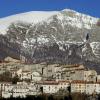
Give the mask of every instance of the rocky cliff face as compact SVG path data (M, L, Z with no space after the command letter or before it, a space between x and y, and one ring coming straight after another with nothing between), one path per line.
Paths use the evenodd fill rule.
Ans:
M50 63L65 63L69 64L82 63L92 68L94 68L95 65L97 69L98 67L99 69L100 53L100 38L99 31L100 33L100 28L97 24L97 23L99 19L86 15L71 10L65 9L65 10L57 12L50 16L46 19L37 23L23 22L21 20L11 23L7 29L5 37L6 36L10 42L16 43L20 45L20 50L30 58L33 63L47 62ZM89 33L89 39L90 40L86 41L86 34Z

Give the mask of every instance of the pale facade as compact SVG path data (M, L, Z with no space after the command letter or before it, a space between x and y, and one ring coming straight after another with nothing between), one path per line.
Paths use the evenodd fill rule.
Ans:
M38 86L39 91L41 87L43 89L43 93L45 93L52 94L57 92L58 90L59 92L58 83L59 82L51 81L43 81L45 82L40 82L39 81ZM40 90L40 92L41 92L41 91Z
M42 79L42 77L40 73L38 72L32 72L31 75L31 80L36 82L37 81L41 81Z
M76 92L81 93L85 93L89 95L96 94L100 94L100 83L96 82L92 82L80 81L74 81L72 82L71 83L71 92L74 93L78 93Z
M97 75L97 82L100 82L100 75Z
M14 86L12 90L13 94L12 96L15 97L22 97L23 98L24 97L25 98L28 93L29 89L28 90L28 85L23 85L19 84L19 85Z
M38 72L27 71L23 71L21 68L18 72L17 70L17 74L21 80L29 80L36 81L40 81L42 78L41 74Z
M97 82L96 85L96 90L95 90L97 94L100 94L100 82Z
M5 98L10 98L12 96L12 92L13 86L11 83L0 83L0 87L1 91L0 89L1 93L1 96Z
M86 94L89 94L90 95L95 93L96 91L96 83L94 83L90 82L86 84Z
M50 94L59 92L59 90L66 90L67 92L67 89L70 85L71 84L67 81L42 81L44 82L39 82L38 84L38 88L42 88L41 87L43 88L43 92L45 93L49 93Z
M96 82L97 74L98 73L94 70L90 70L88 71L84 71L84 81L87 81Z
M31 80L31 72L29 71L22 71L22 72L19 77L20 77L21 80Z
M61 89L68 90L66 89L70 86L70 82L68 81L62 80L64 81L58 81L59 83L58 88Z
M71 84L71 92L74 93L85 93L86 91L86 83L83 81L72 81Z
M25 82L18 82L18 83L14 85L12 84L7 83L9 84L5 83L4 84L3 82L2 87L0 87L1 88L2 88L1 92L1 96L5 98L16 97L14 98L19 97L24 98L28 95L36 95L38 91L35 84L30 84L32 83L28 84Z

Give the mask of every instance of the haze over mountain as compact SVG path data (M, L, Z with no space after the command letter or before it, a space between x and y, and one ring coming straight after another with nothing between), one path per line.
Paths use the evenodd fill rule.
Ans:
M18 50L13 50L13 52L16 51L16 56L18 52L19 60L20 58L20 54L24 56L33 63L39 63L43 62L52 63L71 64L83 64L90 68L94 68L98 71L100 63L100 28L98 24L99 22L99 18L95 18L88 15L82 14L72 10L68 9L65 9L61 11L45 12L31 12L20 14L14 15L6 18L0 19L0 30L3 35L7 38L6 40L12 45L16 44L20 46L14 47ZM86 41L86 36L88 32L89 34L89 40ZM2 47L0 52L4 53L2 49ZM5 51L7 56L9 52ZM0 57L3 58L5 57Z

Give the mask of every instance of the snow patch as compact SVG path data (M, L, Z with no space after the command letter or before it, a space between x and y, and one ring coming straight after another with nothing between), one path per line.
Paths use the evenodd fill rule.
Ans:
M23 14L18 14L3 18L0 19L0 34L6 34L7 28L10 24L17 21L21 21L35 24L44 20L48 18L53 15L57 14L59 12L55 11L30 11L32 12L21 13Z

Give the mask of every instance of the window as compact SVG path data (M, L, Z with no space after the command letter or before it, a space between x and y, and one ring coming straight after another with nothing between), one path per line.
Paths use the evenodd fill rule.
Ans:
M54 88L57 89L57 87Z
M81 88L81 85L79 85L79 88Z
M50 87L49 85L49 89L50 91Z

